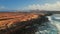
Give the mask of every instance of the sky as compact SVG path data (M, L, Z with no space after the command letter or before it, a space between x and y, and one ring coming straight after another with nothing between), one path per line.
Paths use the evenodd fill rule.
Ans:
M35 9L42 10L55 10L60 11L60 0L0 0L0 10L37 10Z

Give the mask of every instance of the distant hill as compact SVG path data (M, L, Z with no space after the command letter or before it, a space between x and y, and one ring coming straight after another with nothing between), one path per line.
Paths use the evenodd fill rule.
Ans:
M1 12L24 12L29 13L27 12L32 13L51 13L56 14L60 14L60 11L52 11L40 10L28 10L22 11L12 10L9 10L5 11L0 11Z
M41 13L51 13L56 14L60 14L60 11L50 11L40 10L42 11L36 10L32 10L29 12Z

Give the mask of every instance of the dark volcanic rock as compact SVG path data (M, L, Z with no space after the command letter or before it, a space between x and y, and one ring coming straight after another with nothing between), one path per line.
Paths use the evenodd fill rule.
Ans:
M26 21L22 20L24 21L20 21L21 19L17 21L15 20L16 21L12 21L14 19L16 18L12 18L11 20L12 22L11 26L10 27L6 26L4 27L6 28L1 28L0 30L0 34L34 34L37 30L36 31L37 27L36 26L37 24L40 25L46 22L48 22L48 18L47 17L43 15L36 14L30 15L29 13L28 18L32 18L30 20L24 20ZM27 18L27 14L26 16L25 14L26 17L23 19ZM4 20L5 22L5 19L1 19ZM20 17L17 18L18 20L19 18ZM7 18L6 20L8 20ZM3 23L5 23L4 21ZM32 16L33 16L34 17L32 17ZM38 18L35 18L36 17ZM10 19L9 18L9 20L10 20ZM7 25L7 24L6 23L6 25ZM9 25L10 25L10 24L9 23Z
M37 27L33 25L39 24L40 25L46 22L48 22L48 18L45 17L45 16L42 16L41 18L33 19L29 21L23 21L22 23L17 25L17 27L16 27L17 29L14 28L13 29L9 29L13 31L8 31L7 34L35 34L36 31L37 31ZM24 27L20 28L20 26L22 26L25 25ZM29 23L29 24L26 24L26 23ZM26 24L26 25L25 24Z

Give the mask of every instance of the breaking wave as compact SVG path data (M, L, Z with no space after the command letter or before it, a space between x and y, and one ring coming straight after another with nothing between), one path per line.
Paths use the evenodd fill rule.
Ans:
M60 34L60 21L56 20L53 20L52 16L54 15L51 16L47 16L49 20L49 22L43 24L43 26L38 26L38 30L37 28L38 31L34 33L37 34ZM56 16L55 15L55 17L56 17Z

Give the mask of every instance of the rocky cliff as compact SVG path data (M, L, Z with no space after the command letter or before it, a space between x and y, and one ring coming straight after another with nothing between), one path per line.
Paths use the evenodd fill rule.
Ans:
M47 17L41 14L36 14L36 13L0 13L0 34L17 34L17 33L20 33L20 34L27 34L30 33L31 34L32 32L35 32L34 30L35 30L36 27L34 27L34 24L39 24L40 25L48 21L48 18L46 18ZM26 31L28 31L26 32ZM28 33L27 33L28 32Z

